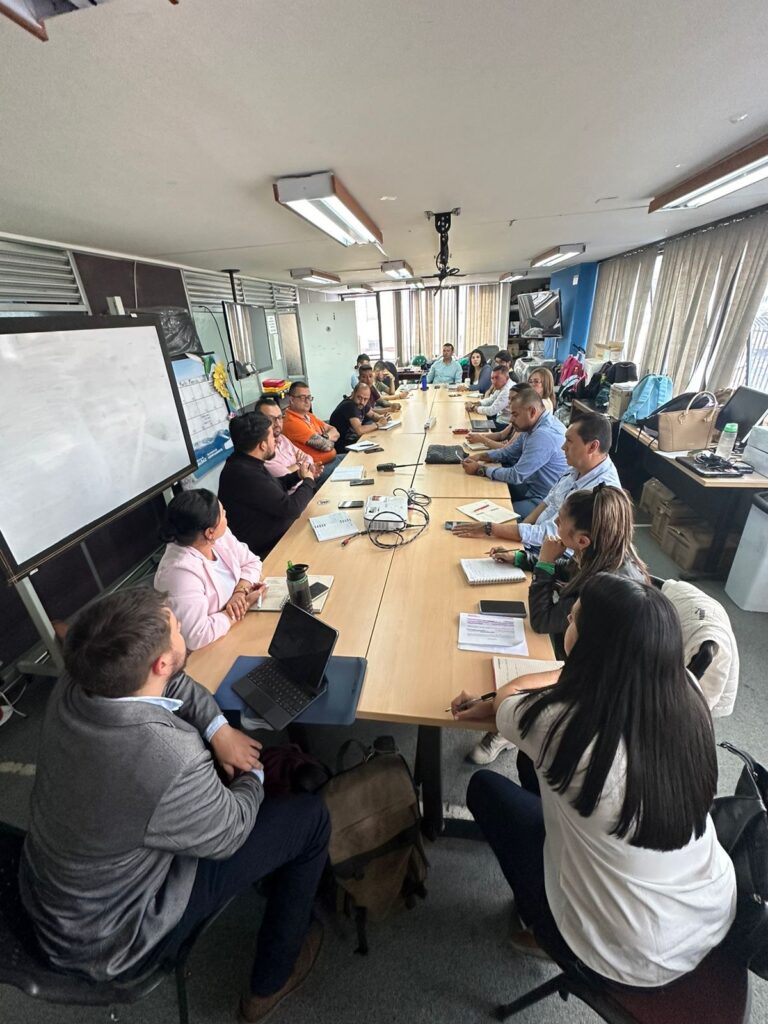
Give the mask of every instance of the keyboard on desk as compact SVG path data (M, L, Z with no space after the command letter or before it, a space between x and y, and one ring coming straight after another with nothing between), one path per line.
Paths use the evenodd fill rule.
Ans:
M250 680L259 690L281 708L292 715L297 715L310 703L310 699L302 689L285 677L273 661L267 661L257 667L247 674L246 678Z

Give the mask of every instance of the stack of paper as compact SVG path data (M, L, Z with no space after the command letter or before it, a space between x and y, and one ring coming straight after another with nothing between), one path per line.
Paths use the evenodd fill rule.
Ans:
M512 521L520 517L511 509L506 509L491 501L486 500L473 502L463 506L459 506L457 510L479 522L487 522L499 524Z
M484 614L460 613L458 645L460 650L477 651L527 656L528 650L523 620L510 617Z
M359 529L346 512L337 512L322 516L310 517L309 521L318 541L325 541L360 533Z
M269 586L259 608L256 604L251 607L250 611L277 612L281 611L288 598L288 589L286 577L264 577L263 582ZM317 613L321 612L327 598L334 579L334 576L319 576L309 575L308 579L310 587L316 583L323 583L328 589L313 599L313 611Z
M370 449L379 447L375 441L369 440L364 440L351 444L347 444L347 451L364 452ZM335 472L334 474L331 476L335 476Z
M522 676L542 672L552 671L562 668L564 662L532 659L493 657L493 671L497 690L506 684Z
M360 466L345 466L343 463L335 469L330 478L330 482L341 482L353 480L362 479L364 475L364 467Z

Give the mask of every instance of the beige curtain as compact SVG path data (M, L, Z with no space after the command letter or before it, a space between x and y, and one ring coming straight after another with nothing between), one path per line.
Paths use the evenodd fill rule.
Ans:
M752 321L747 319L751 310L753 319L764 291L766 255L768 251L766 217L760 217L713 228L686 238L674 239L665 245L660 275L652 308L645 362L652 371L668 373L672 378L676 393L688 389L691 379L700 376L700 368L716 351L718 365L712 367L711 384L729 376L736 364Z
M433 355L441 354L442 346L447 343L457 346L457 332L458 318L457 314L458 296L458 288L443 288L431 293L434 299L434 313L435 333Z
M593 355L597 345L619 341L624 347L624 358L632 360L637 349L640 330L651 287L654 266L657 254L653 247L626 257L620 257L605 261L600 265L591 321L587 350L589 356Z
M466 353L481 345L500 345L499 334L501 298L502 286L498 284L461 285L465 290L464 346Z

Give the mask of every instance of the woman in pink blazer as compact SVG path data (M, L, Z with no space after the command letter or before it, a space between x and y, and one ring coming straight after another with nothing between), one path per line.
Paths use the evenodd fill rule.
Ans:
M233 622L239 621L265 590L261 582L262 560L236 539L227 526L226 512L216 496L207 489L184 490L169 503L162 538L168 542L154 580L155 589L168 593L168 603L177 618L188 649L195 650L207 645L228 632Z

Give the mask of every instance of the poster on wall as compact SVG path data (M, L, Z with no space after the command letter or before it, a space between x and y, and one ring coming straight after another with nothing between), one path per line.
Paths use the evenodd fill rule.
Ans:
M206 375L202 361L186 357L172 361L174 373L198 464L198 468L192 475L191 479L197 481L213 468L226 460L233 450L228 428L230 416L226 401L215 389L212 379Z

